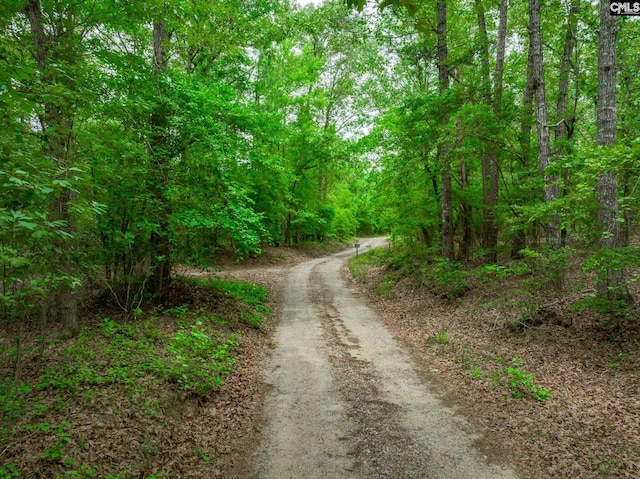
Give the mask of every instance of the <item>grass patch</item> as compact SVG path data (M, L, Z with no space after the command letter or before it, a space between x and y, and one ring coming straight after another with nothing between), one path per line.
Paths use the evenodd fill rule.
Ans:
M427 339L428 344L429 343L436 344L445 345L449 344L450 341L446 330L441 330L436 333Z
M42 378L36 387L39 391L56 390L75 393L89 386L107 386L117 384L123 386L131 398L145 393L153 383L157 384L165 382L183 391L203 399L214 389L221 385L223 377L231 371L235 363L232 353L238 342L238 334L222 334L211 325L205 316L187 315L174 333L145 334L145 327L154 323L138 324L124 324L105 317L100 328L84 328L72 346L60 347L60 361L45 368Z
M216 278L208 279L193 279L192 281L196 284L206 288L213 288L224 292L228 294L237 301L238 311L238 319L243 322L249 325L260 329L265 321L271 316L271 308L265 304L268 302L268 291L264 288L248 281L232 280L223 280Z

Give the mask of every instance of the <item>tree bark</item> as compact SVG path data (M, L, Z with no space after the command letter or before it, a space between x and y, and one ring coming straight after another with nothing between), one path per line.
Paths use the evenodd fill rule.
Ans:
M538 138L540 171L544 179L544 185L543 194L545 203L552 203L559 198L560 192L558 181L558 175L547 171L553 160L551 153L547 106L544 74L542 44L540 21L540 0L529 0L529 24L530 46L532 54L535 106ZM551 215L546 226L546 235L547 245L553 250L559 249L561 244L559 222L559 215L556 213Z
M605 148L615 146L617 142L616 65L616 49L618 25L618 18L609 14L609 1L601 0L600 11L600 22L598 56L598 93L597 116L597 144ZM618 203L618 185L616 172L611 170L600 175L597 181L596 190L598 209L598 220L601 232L599 246L606 251L619 247L620 239L618 216L619 212ZM597 293L600 298L610 301L632 299L626 287L623 271L616 268L608 268L605 278L600 278L597 285Z
M573 53L576 44L577 14L580 8L580 0L571 0L571 4L568 12L564 47L560 67L557 106L557 126L555 132L555 138L560 141L572 139L573 134L573 126L575 119L575 110L568 117L569 84ZM560 148L561 152L567 148Z
M494 111L501 115L502 112L503 78L506 43L507 26L508 16L508 0L500 0L499 11L498 40L496 50L496 62L494 86Z
M498 231L497 216L498 190L498 158L499 150L497 142L493 139L489 139L482 156L483 216L483 227L482 246L485 251L484 258L486 263L495 263L497 259ZM492 107L497 120L501 114L502 88L502 76L504 64L504 57L506 36L507 12L507 0L501 0L500 7L499 33L496 57L496 69L494 95L492 99L489 58L489 44L486 26L484 7L481 0L475 0L475 4L480 38L480 49L483 98L486 104ZM491 136L497 135L495 128Z
M67 278L53 289L56 316L62 325L62 336L67 337L77 336L79 329L77 310L77 295L71 281L76 272L72 257L73 249L70 239L74 231L74 219L70 211L70 205L73 198L73 191L69 186L63 186L59 194L54 200L52 206L52 215L54 220L63 221L63 231L68 234L68 238L57 239L57 248L61 252L57 269ZM43 132L43 145L44 153L51 158L57 179L66 180L71 163L71 154L74 118L73 106L66 98L55 99L43 102L44 112L40 119ZM72 90L72 81L67 74L57 78L48 69L55 51L49 49L52 42L50 36L57 34L58 30L53 28L51 34L46 33L41 5L38 0L27 0L25 4L25 13L28 18L34 45L33 53L42 83L45 87L60 81ZM75 58L74 53L69 52L68 62L73 62Z
M533 73L533 58L531 49L529 49L527 63L527 76L525 88L523 92L522 105L522 111L520 129L520 138L521 160L523 167L529 165L531 154L531 133L533 121L533 100L535 84Z
M560 66L558 92L556 115L555 144L555 156L558 158L564 157L571 152L570 142L572 141L575 121L575 107L570 114L568 110L570 74L572 63L573 52L576 44L577 14L580 8L580 0L571 0L567 17L564 47ZM570 171L564 168L562 172L563 182L563 196L567 195L570 179ZM565 246L567 234L566 227L562 227L561 232L561 246Z
M530 163L531 151L531 134L533 118L533 100L534 92L533 61L532 50L529 49L527 61L527 78L525 87L522 98L522 109L520 127L520 135L519 135L521 163L523 168L527 169ZM523 228L518 228L515 233L512 239L511 250L511 257L518 260L522 257L519 252L527 247L527 238ZM519 215L515 212L516 217Z
M471 246L472 234L471 224L472 210L472 206L468 200L463 196L459 204L459 221L460 239L458 251L458 260L463 261L467 261L469 258ZM467 167L466 162L461 161L458 167L460 185L461 191L467 189L469 185L468 180Z
M454 240L452 186L452 175L449 155L450 151L450 146L445 138L438 147L438 157L442 166L441 183L441 217L442 253L445 258L454 260ZM447 15L446 0L437 0L437 47L439 90L440 96L444 95L449 86L447 34ZM448 122L448 114L445 107L440 126L445 127Z

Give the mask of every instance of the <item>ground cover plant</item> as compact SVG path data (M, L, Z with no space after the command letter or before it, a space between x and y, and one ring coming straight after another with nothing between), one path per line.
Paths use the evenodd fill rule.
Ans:
M203 410L219 399L225 379L233 372L246 340L251 346L270 315L267 291L258 285L243 281L212 279L178 279L173 286L175 306L139 311L134 320L112 308L114 315L100 317L88 311L91 316L74 339L47 338L33 331L23 331L21 357L16 357L17 349L11 336L2 336L2 361L0 441L3 445L0 477L79 477L86 478L173 477L192 467L198 471L215 466L222 453L215 437L217 430ZM197 411L210 429L210 437L185 437L184 421ZM177 448L163 443L172 433L185 442ZM179 463L171 464L170 459L186 455Z

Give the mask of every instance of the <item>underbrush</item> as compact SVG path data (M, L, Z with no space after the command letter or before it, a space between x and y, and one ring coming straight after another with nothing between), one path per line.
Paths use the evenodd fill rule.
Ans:
M618 268L627 265L628 283L632 285L640 280L639 258L627 259L631 255L625 250L612 260L599 253L586 254L567 247L558 252L542 252L529 249L520 250L520 259L509 259L500 264L483 264L481 260L462 263L441 258L435 252L416 247L398 247L391 249L372 250L350 260L349 266L354 277L361 282L366 282L368 269L377 268L383 272L382 280L377 282L376 291L382 296L388 296L393 293L395 285L401 281L407 281L433 295L448 302L459 302L471 292L486 299L484 308L498 310L504 318L502 326L513 331L538 326L546 322L557 322L567 326L571 316L588 311L600 316L602 324L640 322L632 307L632 297L628 293L621 299L600 299L596 297L595 284L612 263ZM562 303L565 310L560 316L554 307L558 297L566 298Z
M72 340L59 340L52 331L49 335L23 332L21 357L17 357L17 348L8 335L3 334L0 349L2 361L0 391L0 478L20 477L145 478L162 477L154 465L161 450L158 441L180 417L184 408L200 408L214 396L237 363L237 352L246 334L260 329L270 314L267 291L251 282L215 280L178 281L179 297L190 301L169 308L140 312L133 321L113 315L86 320L79 335ZM94 454L95 447L123 449L113 457L126 458L121 464L113 462L108 454ZM120 433L116 430L124 427L128 431Z

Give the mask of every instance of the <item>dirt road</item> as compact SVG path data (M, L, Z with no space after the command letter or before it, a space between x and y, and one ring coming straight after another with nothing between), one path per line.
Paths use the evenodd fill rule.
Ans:
M288 275L281 321L276 332L277 346L265 370L266 381L274 387L267 398L265 416L268 420L261 445L252 458L253 470L251 477L276 479L347 478L515 478L515 473L490 464L472 445L477 437L466 422L442 405L418 378L411 360L400 348L373 312L351 292L340 276L340 269L353 250L296 265ZM384 245L384 238L362 240L362 250Z

